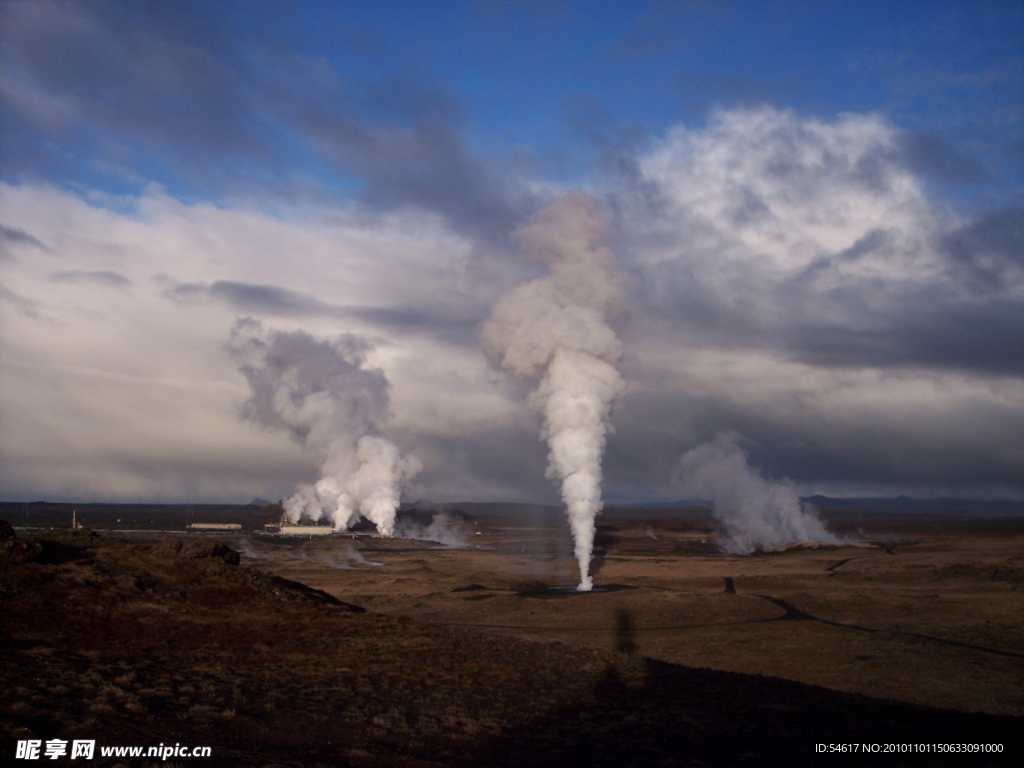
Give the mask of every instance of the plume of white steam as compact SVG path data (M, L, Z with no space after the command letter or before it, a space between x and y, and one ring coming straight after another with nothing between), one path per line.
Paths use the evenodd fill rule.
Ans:
M326 518L338 530L344 530L363 515L374 523L380 535L392 536L403 484L416 475L422 466L415 455L403 455L393 443L375 434L378 422L388 415L388 383L383 371L362 367L370 345L349 333L334 341L319 340L302 331L288 333L265 330L258 321L248 318L238 320L232 328L231 349L243 363L240 371L245 375L252 393L241 409L244 416L268 428L287 431L292 438L319 457L321 478L313 485L300 485L295 494L284 501L285 514L294 522L303 517L316 521Z
M385 563L369 561L357 550L350 544L343 548L332 549L328 550L318 549L313 552L314 557L305 549L267 552L269 551L255 549L248 538L242 538L236 543L235 548L248 559L283 561L302 561L323 564L336 569L350 569L354 567L345 561L354 562L358 565L369 566L381 566Z
M785 482L771 481L749 466L746 453L738 444L738 435L724 431L714 439L687 452L681 457L674 477L685 495L713 500L714 515L724 528L726 537L719 543L724 552L747 554L755 550L771 550L793 543L803 542L844 543L829 532L811 509L803 506L791 485Z
M395 537L401 538L435 542L451 548L466 548L470 546L467 542L471 532L465 522L457 517L442 512L434 515L429 525L424 526L410 519L400 520L396 526Z
M384 565L384 563L371 561L367 559L357 550L353 546L349 545L344 552L339 550L333 553L324 553L321 558L321 562L338 569L350 569L354 567L342 561L346 560L351 561L358 565L378 567Z
M597 201L579 189L539 211L530 221L512 234L522 248L541 257L550 270L546 276L524 283L499 299L481 333L482 346L491 361L520 377L543 377L530 398L530 405L544 416L542 436L549 444L548 478L560 480L574 541L581 579L578 589L587 592L593 587L589 571L597 513L603 508L601 492L601 461L606 441L612 400L626 389L616 366L623 348L607 320L624 314L621 277L611 251L602 244L612 231L599 215Z
M235 545L235 549L247 558L252 559L263 559L267 556L258 552L253 548L251 543L248 539L242 538Z

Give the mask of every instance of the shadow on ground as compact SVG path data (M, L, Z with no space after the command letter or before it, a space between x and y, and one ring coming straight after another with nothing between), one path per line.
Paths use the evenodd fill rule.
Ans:
M953 712L852 695L779 679L691 668L645 659L641 675L624 674L614 666L608 666L595 682L590 697L487 741L458 764L500 766L705 766L824 765L949 766L1011 765L1021 755L1020 718ZM884 753L895 745L924 745L938 743L1003 744L1003 754ZM857 744L857 752L847 755L815 751L818 744ZM628 632L620 632L619 647L631 648ZM879 755L863 752L865 744L878 744Z

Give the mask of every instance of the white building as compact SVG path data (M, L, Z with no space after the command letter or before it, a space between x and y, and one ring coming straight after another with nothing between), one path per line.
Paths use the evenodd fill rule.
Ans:
M311 525L281 524L279 532L283 535L317 536L330 535L333 531L333 526Z

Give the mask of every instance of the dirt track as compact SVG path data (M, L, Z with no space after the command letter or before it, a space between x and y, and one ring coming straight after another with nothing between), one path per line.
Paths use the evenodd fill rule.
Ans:
M611 650L622 644L622 616L627 616L631 643L639 654L675 663L781 677L851 692L961 710L1024 715L1024 536L1011 532L941 530L907 531L885 537L884 546L806 549L750 557L715 554L707 534L625 526L605 531L595 583L628 588L589 594L566 591L541 594L530 584L573 585L576 575L570 548L558 529L482 528L484 534L470 537L471 549L428 548L419 542L357 538L349 542L307 542L288 549L260 548L266 559L247 561L373 609L449 625L474 626L519 637ZM347 568L331 568L316 559L320 547L355 548L380 567L342 559ZM727 578L736 592L727 593Z

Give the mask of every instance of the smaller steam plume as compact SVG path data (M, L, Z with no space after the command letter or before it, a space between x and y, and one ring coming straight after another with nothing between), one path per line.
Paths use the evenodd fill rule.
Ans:
M457 516L448 514L444 512L439 512L434 514L429 525L424 525L412 518L400 519L395 528L395 537L400 538L434 542L452 548L467 548L471 545L466 542L473 532L464 520Z
M334 553L325 553L322 558L322 562L332 567L341 569L354 567L343 561L350 561L362 566L369 566L376 567L383 566L385 563L371 561L367 559L357 550L353 546L349 545L344 551L338 551Z
M625 313L620 274L611 251L603 244L612 231L599 215L597 201L579 189L543 209L512 234L515 242L547 263L549 274L518 286L497 301L481 332L482 347L492 362L521 377L540 377L539 385L530 397L530 405L544 416L542 436L549 445L548 478L559 480L570 523L581 580L578 589L587 592L593 587L589 571L595 531L595 516L603 509L601 460L611 426L609 420L613 400L626 389L616 366L623 348L607 320Z
M393 443L377 434L378 426L388 415L388 383L383 371L363 367L370 345L350 333L332 341L320 340L300 330L289 333L264 329L258 321L247 318L238 320L232 329L230 349L243 364L240 369L250 385L251 395L242 406L243 416L267 428L284 431L318 458L321 478L313 485L300 485L295 494L283 502L288 519L330 520L336 530L345 530L362 516L374 523L380 535L392 536L403 484L416 475L422 466L416 456L404 455Z
M678 462L675 478L685 495L713 500L715 518L723 525L725 536L719 543L724 552L747 554L756 550L769 550L800 542L845 543L827 530L811 508L803 506L789 483L769 480L748 465L747 455L737 442L739 436L730 432L722 432L714 440L686 452Z
M290 563L294 561L307 562L324 565L336 569L352 569L357 566L384 566L383 562L375 562L368 560L350 544L342 548L336 547L325 549L321 547L311 550L303 548L295 549L270 551L262 549L256 549L248 538L244 538L235 543L235 548L248 559L267 560Z

